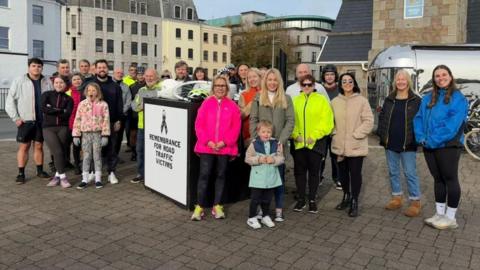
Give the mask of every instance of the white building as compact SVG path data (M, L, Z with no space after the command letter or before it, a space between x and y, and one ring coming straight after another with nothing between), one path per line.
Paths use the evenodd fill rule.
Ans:
M44 74L49 75L55 71L55 63L60 57L61 53L60 46L61 42L60 29L61 19L60 14L62 2L53 0L0 0L0 64L0 88L9 88L12 80L22 74L26 73L28 58L35 57L39 57L45 61Z

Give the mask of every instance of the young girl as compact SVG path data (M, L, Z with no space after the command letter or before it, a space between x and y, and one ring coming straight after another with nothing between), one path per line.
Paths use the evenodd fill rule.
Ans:
M73 126L72 136L74 137L73 141L75 145L80 146L80 136L82 138L83 164L82 181L77 187L77 189L83 189L87 187L89 170L92 157L93 156L95 171L95 184L96 188L102 188L101 175L102 166L101 155L101 149L108 144L108 137L110 134L110 125L108 104L102 100L103 98L99 85L95 83L89 83L86 87L85 93L87 98L79 104Z
M275 226L269 215L269 208L275 188L282 185L282 181L280 175L278 166L284 163L284 158L282 148L276 139L272 138L273 128L273 123L262 119L257 126L257 137L249 146L246 153L245 162L252 166L249 185L251 189L251 199L249 211L249 218L246 223L255 230L261 227L257 219L257 208L261 205L262 213L261 223L270 228Z

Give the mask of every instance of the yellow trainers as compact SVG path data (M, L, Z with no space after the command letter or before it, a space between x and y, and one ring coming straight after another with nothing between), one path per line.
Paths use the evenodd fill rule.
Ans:
M196 205L193 213L191 217L191 220L194 221L201 221L204 216L204 212L203 208L199 205Z
M224 219L225 217L225 212L224 214L223 206L221 205L215 205L212 209L212 215L217 219Z

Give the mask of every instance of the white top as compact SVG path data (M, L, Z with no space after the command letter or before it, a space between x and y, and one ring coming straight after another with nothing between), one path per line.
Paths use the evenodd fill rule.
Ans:
M301 93L301 88L299 82L296 82L288 87L286 90L286 94L288 94L292 99ZM324 95L330 103L330 99L328 95L328 94L323 86L323 85L320 84L316 82L315 84L315 88L318 93Z

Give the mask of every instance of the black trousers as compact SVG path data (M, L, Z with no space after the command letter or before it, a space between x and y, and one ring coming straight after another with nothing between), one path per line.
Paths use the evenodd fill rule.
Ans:
M118 161L118 153L116 149L116 144L118 139L119 131L118 132L114 131L113 125L111 125L111 134L109 137L107 146L102 148L102 159L104 160L103 164L106 164L108 173L113 172L115 172Z
M308 180L309 191L308 198L310 201L314 201L316 196L320 179L319 170L321 165L322 159L322 155L307 148L302 148L294 152L294 172L299 200L304 200L306 195L306 185Z
M229 156L225 155L199 154L200 158L200 168L199 177L197 185L197 198L198 204L202 207L206 207L208 204L207 196L209 180L211 175L215 168L215 184L214 201L214 205L221 204L226 178L226 171L228 163Z
M44 139L52 154L54 158L53 159L55 167L57 172L61 174L65 173L65 166L66 162L65 157L65 147L67 140L68 126L57 126L55 127L47 127L43 128L43 135Z
M441 203L447 202L447 205L452 208L458 208L461 194L461 190L458 177L458 169L461 152L461 148L441 148L433 150L429 149L424 149L424 154L426 162L430 172L434 179L434 183L435 201Z
M357 199L360 193L362 182L362 169L364 156L361 157L345 157L343 161L338 162L340 178L341 183L343 191L351 194L352 198Z
M121 126L118 132L117 133L115 143L115 150L118 157L118 155L120 151L123 138L123 134L125 130L125 121L122 120L121 122ZM128 141L128 138L127 139Z
M331 148L332 138L333 137L329 136L327 138L327 143L326 147L327 147L325 154L329 154L331 163L332 176L332 180L335 182L339 180L338 177L338 172L337 155L331 152ZM326 155L324 159L322 161L320 172L320 176L322 177L325 169L326 161Z
M270 203L272 199L274 192L274 188L269 189L251 188L251 198L249 210L249 218L255 217L257 214L257 210L259 205L261 207L263 216L268 216L270 212Z

